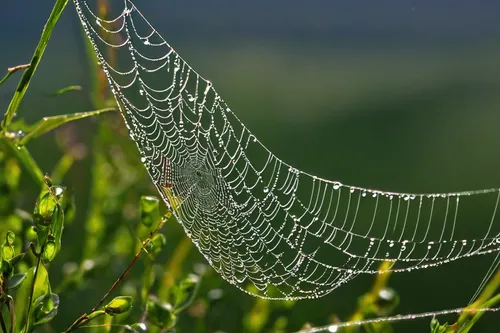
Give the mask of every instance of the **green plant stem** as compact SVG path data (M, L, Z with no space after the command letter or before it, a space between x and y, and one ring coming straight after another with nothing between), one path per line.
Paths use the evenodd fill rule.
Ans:
M13 143L7 138L4 138L4 142L11 150L11 151L21 163L33 179L38 186L43 186L44 182L44 178L43 174L38 165L29 152L26 147L17 146Z
M29 328L30 314L32 306L33 300L34 291L37 277L41 262L41 256L43 252L43 245L42 247L39 254L37 254L37 262L33 277L33 279L30 290L30 295L28 301L28 307L26 317L26 322L24 327L22 331L20 332L24 333L28 333L30 331Z
M68 2L68 0L56 0L53 9L45 26L38 44L35 50L28 68L24 73L20 81L3 119L0 130L5 131L10 124L28 88L30 81L34 74L43 55L53 30L57 22Z
M111 287L101 299L95 307L91 310L89 314L84 313L67 329L63 332L68 333L78 328L82 325L90 320L89 316L97 310L105 301L109 296L117 287L124 279L127 274L137 261L147 245L151 240L154 235L160 230L164 223L167 218L163 218L165 219L161 219L156 228L151 234L149 238L144 242L139 250L131 262Z
M0 80L0 85L1 85L7 81L11 75L12 75L18 71L24 69L29 68L30 66L29 64L25 64L23 65L19 65L14 67L8 68L7 74Z
M16 322L16 318L14 306L14 302L13 298L11 298L9 299L8 310L10 314L10 333L14 333L15 332Z

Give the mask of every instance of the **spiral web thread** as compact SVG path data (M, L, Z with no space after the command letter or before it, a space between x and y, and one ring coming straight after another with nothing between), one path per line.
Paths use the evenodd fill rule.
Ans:
M500 193L499 188L476 191L436 194L412 194L388 192L351 186L317 177L295 168L282 161L264 146L239 119L214 89L211 82L202 77L180 57L152 26L130 0L124 0L123 12L110 20L98 17L85 0L74 0L81 23L94 48L98 60L104 71L124 117L132 139L136 142L142 161L164 200L192 240L215 270L226 280L250 294L271 299L289 299L312 298L323 296L359 275L382 273L378 268L383 261L391 261L390 272L404 272L441 265L462 258L497 252L500 248L500 223L497 215ZM478 293L498 266L499 259L496 255L489 272L479 288ZM466 214L473 209L474 216Z

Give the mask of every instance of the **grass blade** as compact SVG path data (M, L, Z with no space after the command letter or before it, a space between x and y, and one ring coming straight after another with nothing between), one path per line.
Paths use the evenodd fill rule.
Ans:
M33 124L32 130L17 143L22 146L29 142L29 141L38 137L56 128L69 122L100 114L105 112L114 111L116 110L113 108L106 108L98 110L71 114L51 117L45 117L34 125Z
M28 69L24 73L20 81L3 119L1 126L2 130L5 130L9 125L17 111L20 104L27 90L32 77L36 70L45 50L53 30L57 22L68 2L68 0L57 0L55 4L48 20L43 30L42 35L36 48Z

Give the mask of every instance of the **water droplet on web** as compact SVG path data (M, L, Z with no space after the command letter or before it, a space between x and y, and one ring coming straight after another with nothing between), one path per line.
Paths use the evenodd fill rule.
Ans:
M101 23L99 18L96 19L96 24L100 26L101 26Z
M226 108L226 112L231 112L231 110L228 106L228 108Z
M333 188L334 190L338 190L341 186L341 184L340 183L336 183L333 185Z
M151 45L150 41L147 39L145 39L144 42L145 45Z
M140 89L139 92L141 96L144 95L144 90Z
M141 162L144 163L148 160L147 159L146 157L141 157Z
M328 332L333 333L339 332L338 331L338 327L337 325L333 325L328 327Z
M366 192L363 192L362 195L362 197L366 197L367 193L366 195Z
M264 193L268 193L269 192L269 188L268 187L264 187L263 191Z

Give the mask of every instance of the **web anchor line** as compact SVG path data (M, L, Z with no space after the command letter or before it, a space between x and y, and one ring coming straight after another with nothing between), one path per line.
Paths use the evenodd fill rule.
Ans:
M379 269L381 262L390 261L390 272L406 272L438 266L464 258L500 253L500 223L497 217L500 189L428 194L397 193L348 185L315 176L292 167L270 151L243 123L215 90L212 84L193 69L163 38L130 0L124 0L123 10L110 20L99 17L85 0L73 0L83 28L91 43L120 109L131 137L135 142L141 155L141 159L164 201L197 247L214 269L225 279L247 293L268 299L296 299L321 297L362 274L377 274L385 272ZM470 210L479 219L472 229ZM499 261L495 260L487 276L498 268ZM482 211L477 212L478 202Z

